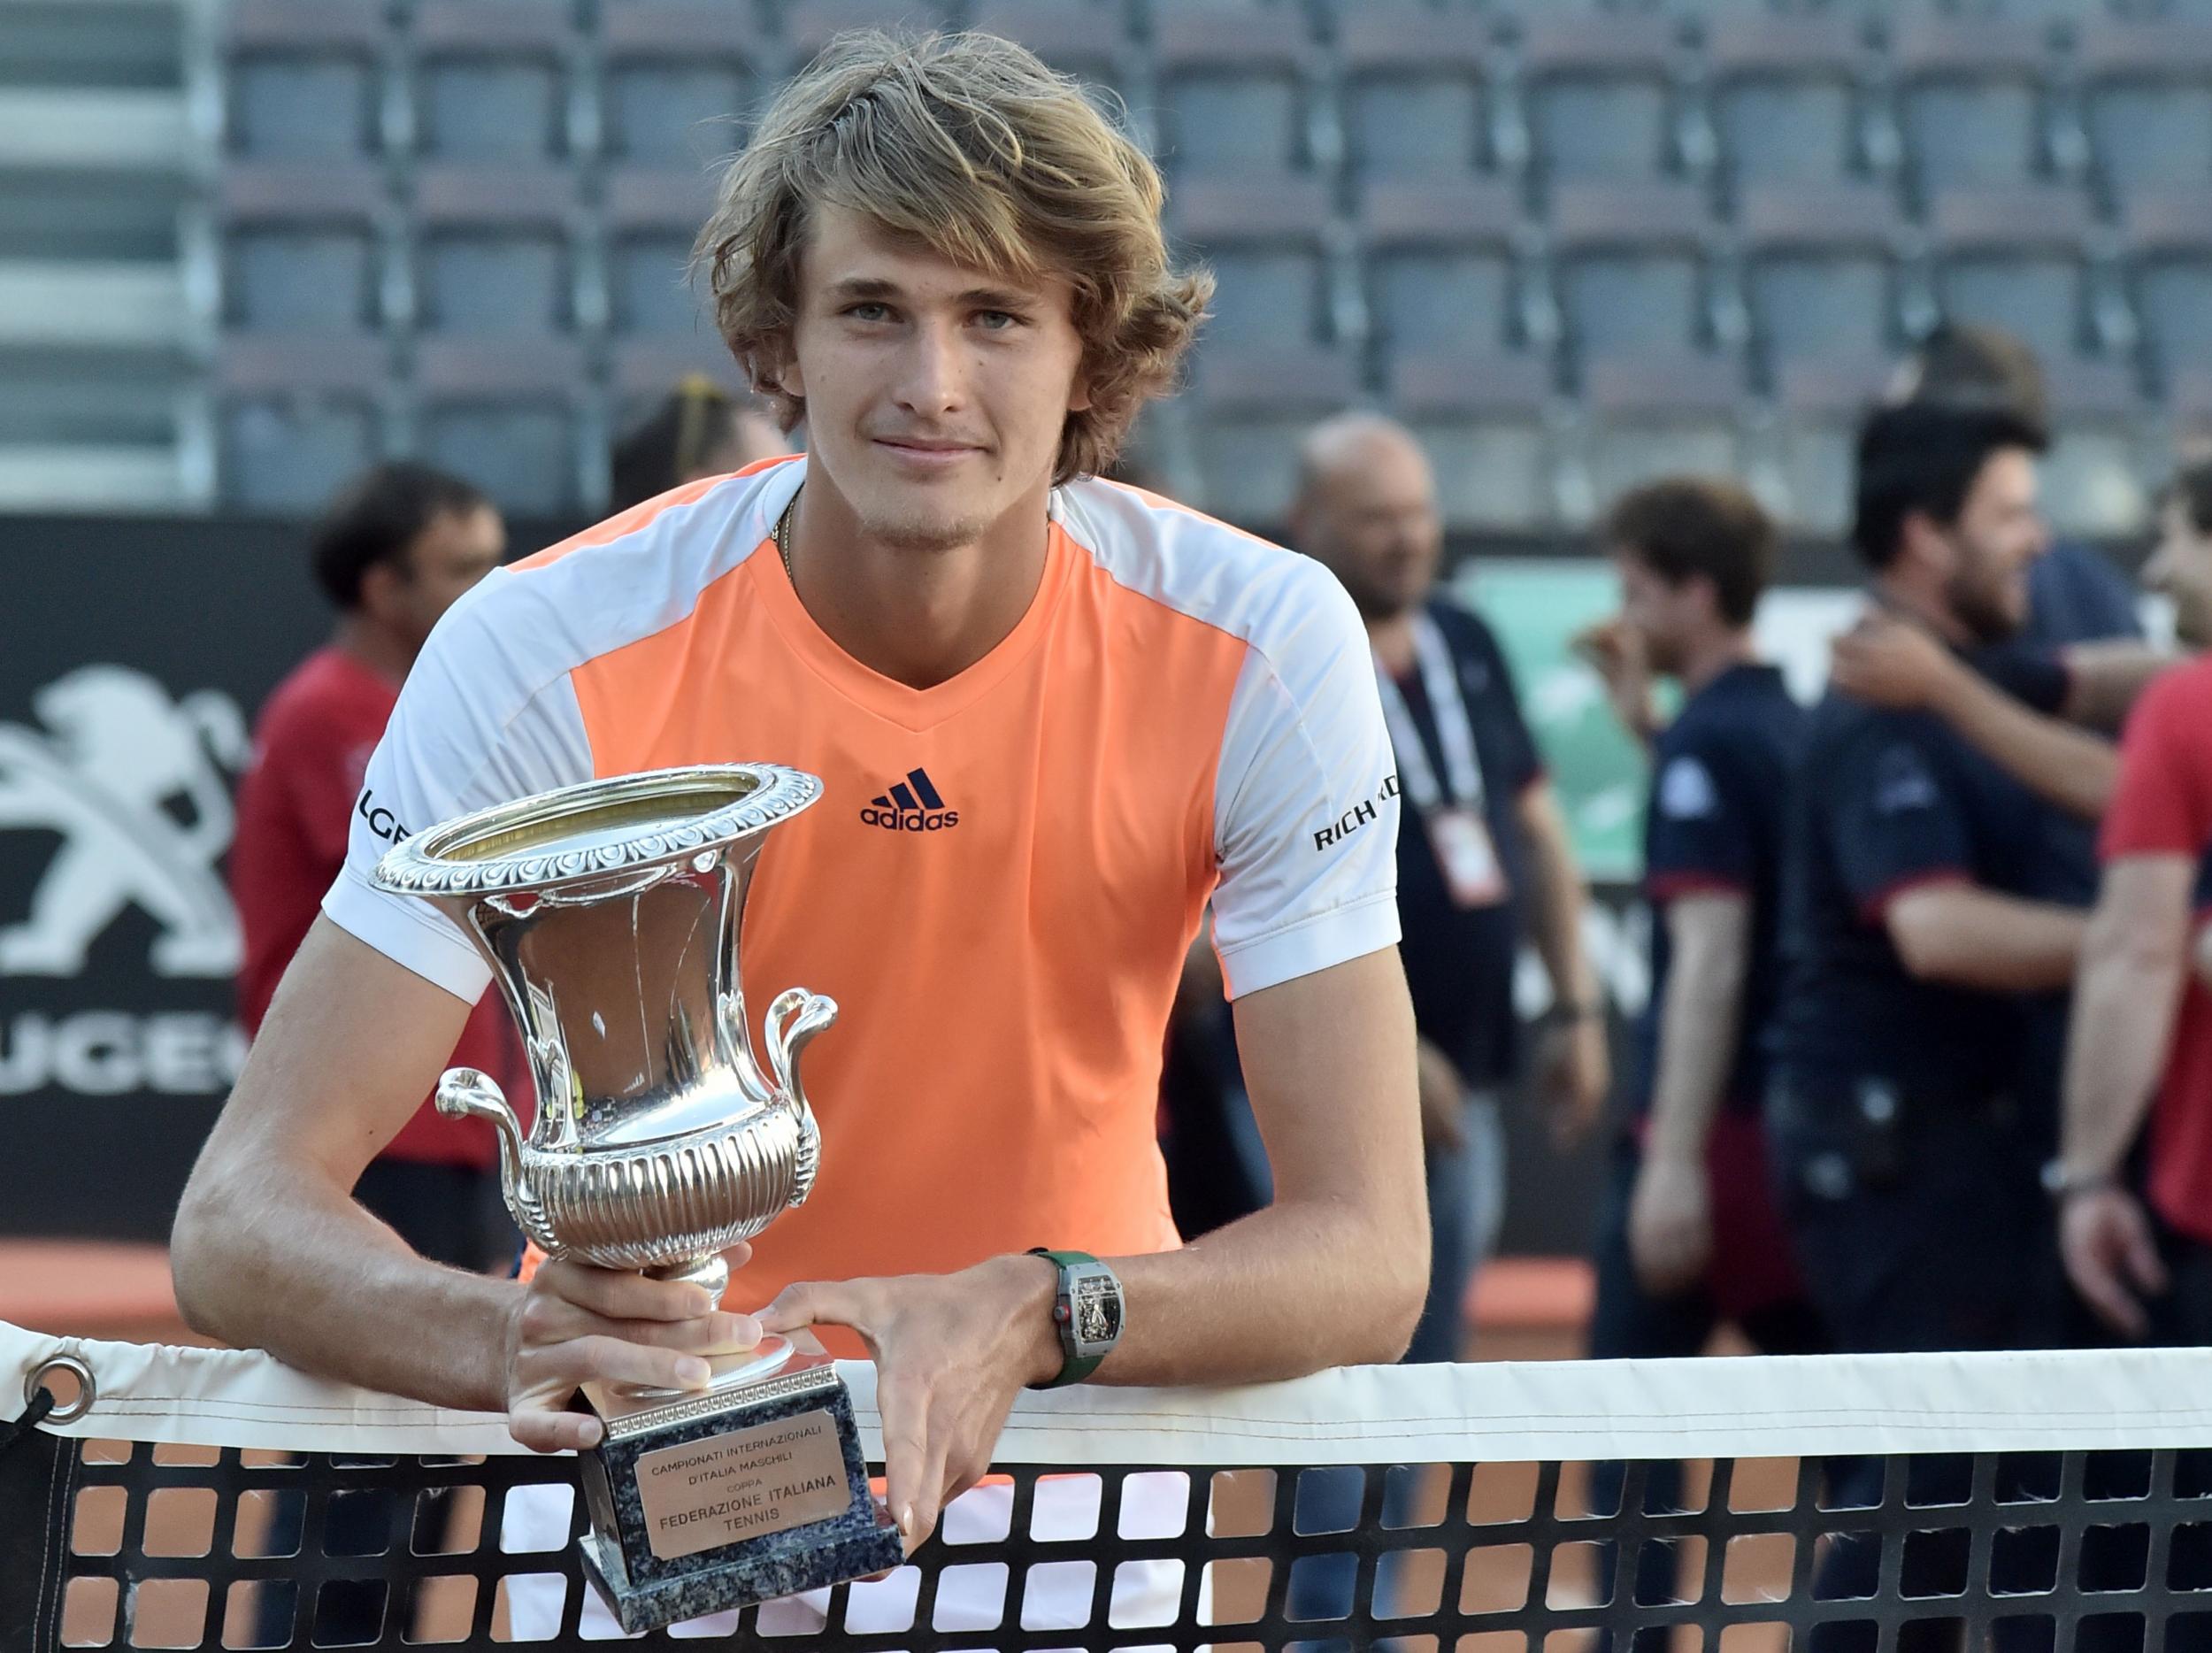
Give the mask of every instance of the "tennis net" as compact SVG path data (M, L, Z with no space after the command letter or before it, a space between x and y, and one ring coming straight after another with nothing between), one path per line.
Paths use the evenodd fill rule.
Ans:
M1024 1396L999 1445L999 1475L955 1504L938 1535L894 1576L653 1634L787 1649L1174 1649L1394 1648L1400 1653L1909 1653L1958 1648L2011 1653L2155 1653L2212 1648L2212 1350L2124 1351L1349 1368L1283 1385L1197 1391L1087 1388ZM0 1649L39 1653L63 1647L552 1646L618 1634L580 1579L573 1460L518 1451L498 1418L452 1412L305 1378L263 1356L53 1339L1 1326L0 1473ZM878 1449L872 1369L845 1367L870 1452ZM25 1428L26 1400L42 1388L62 1403Z

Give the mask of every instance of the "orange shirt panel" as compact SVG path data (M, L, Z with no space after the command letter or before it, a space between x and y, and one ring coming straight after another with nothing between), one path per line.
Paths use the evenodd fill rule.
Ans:
M744 986L751 1015L795 983L833 996L841 1018L807 1053L807 1085L824 1131L823 1171L812 1197L760 1236L730 1302L757 1306L791 1280L960 1269L989 1256L1048 1243L1117 1256L1177 1245L1154 1128L1162 1038L1185 950L1215 878L1214 785L1223 729L1246 650L1241 640L1125 588L1056 527L1046 577L1028 615L991 656L945 685L918 692L866 673L813 627L769 547L707 588L687 620L578 668L572 676L599 774L693 762L785 762L824 777L823 801L769 834L743 921ZM887 829L879 796L896 819L937 819L934 829ZM933 792L942 807L905 811L893 788L924 803Z

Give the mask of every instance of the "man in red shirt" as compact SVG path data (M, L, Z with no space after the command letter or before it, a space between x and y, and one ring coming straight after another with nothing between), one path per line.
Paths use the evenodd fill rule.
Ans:
M408 672L444 610L500 562L506 540L500 515L472 486L417 464L380 465L354 482L337 499L312 541L312 569L340 616L330 642L306 658L273 693L257 720L253 762L242 785L229 878L244 937L244 960L238 983L241 1017L250 1034L257 1031L280 980L346 857L353 812L370 756L381 738ZM445 1120L426 1102L360 1177L356 1196L426 1257L478 1272L511 1260L518 1243L497 1191L495 1142L472 1123ZM478 1003L462 1034L454 1060L507 1076L518 1071L512 1025L494 996Z
M2202 963L2212 908L2212 658L2172 670L2146 691L2125 728L2118 785L2103 824L2101 850L2104 865L2097 908L2086 935L2066 1062L2063 1146L2047 1179L2062 1203L2061 1245L2070 1277L2102 1320L2128 1336L2191 1345L2212 1342L2212 988ZM2139 1199L2127 1157L2149 1111L2143 1197Z

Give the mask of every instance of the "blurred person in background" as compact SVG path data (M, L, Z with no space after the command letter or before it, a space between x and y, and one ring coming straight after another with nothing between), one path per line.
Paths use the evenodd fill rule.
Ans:
M1808 1286L1839 1348L1851 1351L2046 1347L2054 1339L2057 1296L2023 1260L2049 1255L2039 1175L2055 1124L2033 1099L2056 1042L2038 1048L2033 1024L2072 980L2084 920L2070 870L2054 864L2043 808L2027 789L1929 712L1878 707L1832 688L1816 711L1795 800L1788 872L1787 968L1768 1106L1785 1205ZM2028 569L2046 544L2034 493L2040 434L2002 411L1960 411L1918 405L1878 411L1861 434L1854 542L1873 572L1876 604L1960 652L2004 642L2025 619Z
M2198 457L2183 465L2162 498L2158 519L2159 539L2140 573L2145 588L2167 599L2172 605L2175 642L2180 649L2193 654L2212 650L2212 457Z
M472 485L416 463L392 463L368 472L341 492L313 534L311 555L315 579L339 615L331 639L279 683L258 715L252 763L242 781L228 874L243 934L244 958L238 983L241 1019L250 1035L257 1033L280 981L343 863L356 816L388 840L396 831L388 803L364 788L365 773L411 666L444 611L500 563L507 543L500 514ZM472 1122L444 1119L427 1100L361 1176L355 1196L425 1257L473 1272L511 1269L520 1244L501 1196L495 1143ZM469 1018L453 1059L498 1076L514 1095L521 1053L497 996L487 996Z
M365 774L410 670L445 610L499 564L506 549L505 527L495 508L471 484L416 463L379 465L342 490L311 537L311 566L338 616L330 641L295 668L271 694L257 719L252 762L242 782L228 876L245 947L238 988L241 1019L250 1036L257 1033L280 980L344 862L356 818L388 841L399 832L390 803L365 787ZM495 1144L471 1121L447 1119L428 1098L358 1177L353 1197L424 1257L473 1273L512 1272L521 1241L504 1207ZM497 994L488 994L471 1013L449 1059L491 1073L511 1096L523 1092L520 1044ZM375 1641L384 1616L380 1586L326 1585L315 1634L340 1641ZM348 1553L374 1553L391 1527L390 1494L334 1501L326 1515L327 1543ZM260 1645L280 1645L292 1634L289 1598L269 1591L260 1603Z
M1507 1187L1500 1099L1517 1074L1521 1034L1511 984L1522 940L1532 941L1553 986L1533 1067L1537 1092L1562 1144L1579 1140L1597 1120L1610 1080L1601 991L1579 932L1586 892L1559 807L1525 724L1506 659L1486 624L1436 590L1443 534L1428 458L1408 430L1380 415L1348 412L1317 426L1300 445L1298 492L1288 518L1292 544L1331 569L1352 596L1367 627L1404 802L1398 837L1400 919L1416 1018L1432 1242L1430 1294L1406 1358L1413 1363L1456 1360L1465 1341L1461 1310L1473 1273L1496 1240Z
M798 451L798 443L781 429L765 404L754 399L734 397L702 373L687 374L676 388L618 440L612 453L611 510L618 512L695 480L733 473L756 462Z
M1766 1111L1780 1197L1806 1287L1836 1348L1847 1352L2030 1349L2058 1345L2068 1328L2042 1167L2055 1135L2054 1068L2085 922L2076 872L2054 854L2048 809L1931 712L1877 707L1833 688L1816 709L1793 796L1785 880L1785 980ZM2040 432L2001 410L1964 411L1921 404L1878 410L1860 434L1854 544L1871 570L1875 603L1962 653L2006 642L2026 619L2029 569L2047 542L2035 497ZM1902 1556L1904 1593L1932 1594L1968 1563L1965 1533L1916 1534ZM1881 1546L1853 1534L1831 1546L1816 1591L1825 1599L1873 1595ZM1942 1455L1911 1460L1907 1496L1916 1503L1960 1502L1969 1492L1970 1460ZM1832 1505L1879 1503L1883 1464L1858 1458L1831 1466ZM1873 1648L1871 1624L1817 1627L1815 1653ZM2008 1546L1991 1564L1995 1588L2027 1589L2034 1557ZM1900 1639L1900 1648L1932 1648L1947 1627L1929 1624Z
M1775 667L1757 660L1750 628L1778 553L1778 531L1754 498L1732 481L1686 477L1655 482L1624 495L1606 517L1601 538L1621 573L1622 613L1578 641L1632 731L1652 742L1652 780L1645 813L1645 892L1651 906L1650 1001L1638 1029L1626 1096L1627 1124L1616 1142L1597 1249L1598 1295L1590 1354L1599 1358L1697 1355L1728 1320L1769 1353L1813 1352L1823 1344L1817 1317L1805 1301L1770 1190L1760 1111L1765 1089L1765 1041L1778 992L1781 875L1787 797L1804 737L1805 718ZM1678 714L1661 727L1653 706L1653 678L1673 679L1684 696Z
M2067 1056L2062 1142L2048 1180L2060 1206L2060 1246L2070 1280L2103 1323L2125 1337L2193 1345L2212 1343L2212 660L2199 660L2170 673L2149 688L2127 723L2116 785L2101 834L2102 877L2086 940ZM2191 648L2205 646L2212 605L2212 461L2199 460L2182 470L2162 504L2162 538L2144 578L2175 601L2177 638Z
M1696 1357L1723 1323L1732 1324L1763 1353L1806 1355L1827 1347L1819 1318L1806 1300L1771 1190L1760 1114L1776 986L1786 803L1806 721L1775 667L1757 661L1750 630L1778 555L1779 534L1759 504L1731 480L1684 477L1650 483L1618 499L1600 533L1621 574L1621 614L1578 638L1627 727L1651 745L1652 781L1645 809L1644 889L1651 909L1650 999L1636 1032L1624 1126L1614 1142L1595 1243L1596 1296L1588 1354L1597 1359ZM1637 1601L1669 1600L1680 1563L1675 1544L1651 1541L1637 1555ZM1663 1462L1648 1469L1643 1500L1647 1513L1683 1509L1680 1465ZM1612 1460L1593 1469L1592 1513L1619 1511L1625 1466ZM1673 679L1684 696L1678 713L1663 726L1653 696L1654 678ZM1638 1649L1663 1646L1664 1634L1639 1633Z
M1892 404L1917 403L1970 411L2006 411L2048 440L2051 426L2047 387L2039 362L2026 342L2001 329L1985 325L1947 321L1938 324L1899 366L1890 388ZM2029 611L2014 641L2047 649L2113 639L2139 639L2142 635L2132 588L2109 558L2092 547L2067 538L2055 538L2029 570Z

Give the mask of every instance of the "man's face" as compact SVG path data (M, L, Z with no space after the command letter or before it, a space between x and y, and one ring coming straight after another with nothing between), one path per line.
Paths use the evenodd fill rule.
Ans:
M435 514L412 543L403 559L404 576L390 583L389 619L419 650L447 608L499 565L507 546L503 520L496 511L487 504L465 511L444 511Z
M2173 601L2177 640L2193 650L2212 648L2212 536L2197 531L2184 501L2170 497L2161 511L2161 539L2140 573L2144 587Z
M1342 455L1308 487L1296 525L1299 547L1334 572L1365 619L1393 618L1421 602L1434 581L1441 553L1442 530L1430 466L1419 448L1404 440L1376 438L1362 441L1357 452Z
M1709 583L1696 578L1672 584L1655 572L1630 548L1617 548L1613 556L1621 581L1621 620L1638 635L1651 670L1663 676L1678 676L1684 667L1699 629L1711 619L1712 604Z
M1051 477L1068 413L1089 405L1078 375L1083 347L1071 319L1069 284L1056 276L1031 283L960 266L928 250L893 239L871 219L843 208L818 208L801 267L799 311L783 388L805 400L810 450L822 473L872 538L919 550L942 550L972 542Z
M2029 607L2029 566L2047 547L2047 534L2037 508L2036 469L2032 456L2024 449L2010 448L1992 452L1974 481L1955 523L1939 531L1951 549L1951 563L1945 591L1954 615L1978 640L1995 642L2013 634L2026 622Z

